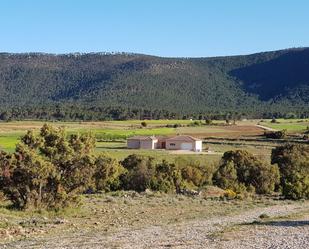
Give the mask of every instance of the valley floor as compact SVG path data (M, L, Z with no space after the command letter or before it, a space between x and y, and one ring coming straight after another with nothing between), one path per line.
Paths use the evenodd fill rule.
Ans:
M190 197L149 194L124 193L119 196L92 196L88 197L81 212L73 215L69 215L60 222L52 222L53 218L45 218L43 223L38 216L35 227L24 227L25 230L31 228L33 232L19 237L3 240L0 248L50 248L54 249L67 248L154 248L280 248L309 248L309 201L294 202L277 200L263 197L255 200L234 200L228 201L208 200L198 197ZM33 217L23 217L23 221L33 219Z

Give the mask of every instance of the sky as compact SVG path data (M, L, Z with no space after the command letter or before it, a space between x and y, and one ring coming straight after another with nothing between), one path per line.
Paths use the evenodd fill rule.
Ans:
M44 52L48 53L95 52L127 52L148 54L169 57L202 57L245 54L296 47L304 47L309 46L309 1L304 0L144 0L0 0L0 52Z

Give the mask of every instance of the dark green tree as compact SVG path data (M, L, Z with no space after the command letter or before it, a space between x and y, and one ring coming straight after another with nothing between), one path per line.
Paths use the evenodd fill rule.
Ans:
M280 170L282 191L283 195L287 198L294 199L309 198L309 146L305 145L287 144L287 145L276 147L272 152L271 158L271 162L278 165Z
M77 202L78 195L94 185L93 175L96 169L96 161L95 157L92 153L95 147L93 135L72 135L68 138L63 128L54 128L48 125L44 125L38 135L29 132L21 138L21 142L16 147L15 153L11 155L7 155L2 152L0 160L1 172L1 186L5 194L12 202L15 207L20 208L58 208Z
M96 167L96 172L95 170L94 177L96 190L110 191L114 191L119 189L121 187L121 183L119 178L125 171L121 164L115 159L112 158L107 155L103 154L97 156L95 163Z
M151 188L152 179L155 177L155 163L154 158L150 157L146 157L137 155L130 155L121 162L126 171L121 177L122 185L124 189L129 190L134 190L140 192L146 190L147 188Z
M220 187L225 189L229 188L236 192L241 190L245 187L246 189L250 189L253 187L258 194L271 193L279 183L279 171L277 165L270 165L260 160L250 153L246 151L242 150L231 151L225 152L222 158L219 168L215 173L213 179L214 184Z

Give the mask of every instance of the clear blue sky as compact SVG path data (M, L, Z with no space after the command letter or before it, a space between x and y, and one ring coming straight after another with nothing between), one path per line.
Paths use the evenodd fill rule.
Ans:
M0 52L46 52L57 53L80 52L118 51L142 53L163 56L179 56L190 57L244 54L262 51L273 50L292 47L302 47L309 46L309 1L305 0L143 0L0 0Z

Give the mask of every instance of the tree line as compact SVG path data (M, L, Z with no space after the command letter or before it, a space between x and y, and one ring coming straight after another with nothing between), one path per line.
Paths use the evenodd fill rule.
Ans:
M218 112L184 113L179 112L157 109L133 108L128 108L116 106L105 107L95 106L71 105L64 104L60 105L32 106L15 107L13 108L10 107L0 106L0 121L9 122L7 121L30 120L57 121L97 121L120 120L148 120L171 119L184 120L188 119L201 120L230 120L253 119L259 118L264 119L284 118L288 119L297 118L309 118L309 111L304 110L301 112L263 112L259 113L241 112L226 112L222 111Z

